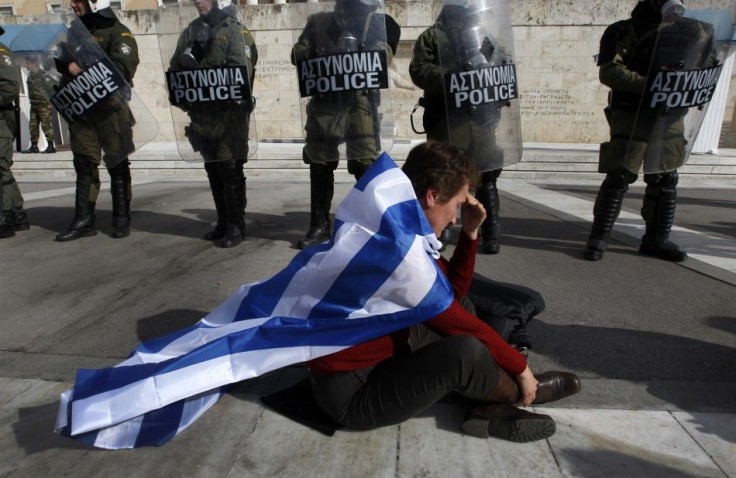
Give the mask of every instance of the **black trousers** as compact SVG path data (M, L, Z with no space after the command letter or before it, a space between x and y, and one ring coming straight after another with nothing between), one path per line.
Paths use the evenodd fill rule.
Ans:
M358 429L368 429L400 423L420 413L449 393L455 391L473 400L484 400L497 385L499 378L498 368L488 349L479 340L469 336L457 336L441 337L437 336L437 340L420 348L385 360L374 366L354 371L335 374L323 374L311 373L313 395L320 407L337 422L349 428Z

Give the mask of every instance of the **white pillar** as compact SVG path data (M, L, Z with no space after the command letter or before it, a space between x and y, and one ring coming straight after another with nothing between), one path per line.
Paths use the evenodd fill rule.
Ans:
M718 146L720 138L728 95L734 62L736 55L732 52L727 58L724 63L716 89L709 105L698 135L693 145L692 154L718 154Z

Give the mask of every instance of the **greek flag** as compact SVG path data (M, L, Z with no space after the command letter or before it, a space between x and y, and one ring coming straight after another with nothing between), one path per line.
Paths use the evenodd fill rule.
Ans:
M187 427L217 401L228 385L295 363L323 356L429 319L445 310L452 302L452 289L434 260L440 246L416 198L409 180L384 152L349 193L337 210L333 235L329 243L308 248L298 253L287 267L269 280L245 285L196 325L142 344L133 351L129 359L112 368L97 370L78 370L74 388L62 393L55 431L100 448L117 449L161 445Z

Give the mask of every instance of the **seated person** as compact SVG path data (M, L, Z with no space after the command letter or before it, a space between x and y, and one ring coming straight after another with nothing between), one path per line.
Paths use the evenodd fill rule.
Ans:
M439 266L453 286L455 299L447 310L423 324L372 340L308 362L314 397L321 408L338 423L352 429L368 429L400 423L420 413L454 390L477 405L468 410L462 428L469 435L481 437L491 436L517 442L526 442L547 438L555 432L555 423L552 417L517 408L557 400L580 391L580 381L575 375L563 372L549 372L535 376L522 355L499 336L496 331L461 305L460 300L467 296L473 275L480 226L487 215L483 207L469 192L479 181L476 169L455 147L440 143L422 143L410 152L402 169L411 181L418 199L434 232L439 236L445 228L455 223L457 208L461 207L462 229L454 254L450 260L438 259Z

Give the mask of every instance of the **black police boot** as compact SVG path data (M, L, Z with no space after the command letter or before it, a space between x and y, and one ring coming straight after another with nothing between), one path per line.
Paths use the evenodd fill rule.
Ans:
M2 211L0 214L0 238L9 238L15 236L15 230L13 226L13 213L9 211Z
M584 253L584 259L591 261L599 261L606 250L611 231L620 212L624 196L628 189L628 185L635 180L637 176L625 171L618 171L608 173L599 190L594 206L594 219L590 235L587 242L587 247Z
M225 200L227 211L227 222L224 236L220 246L224 248L234 247L240 244L243 240L245 236L245 222L246 190L245 179L242 175L242 166L236 161L227 161L220 165L224 178ZM237 168L241 168L239 175Z
M30 226L27 219L27 213L23 209L17 210L12 212L13 222L13 227L15 231L19 231L28 230Z
M89 201L84 209L76 208L75 217L69 226L67 231L56 236L56 241L61 242L65 242L78 239L84 237L96 236L97 232L95 224L96 218L94 214L95 204Z
M57 152L53 141L48 141L48 143L47 148L43 151L40 153L45 154L52 154Z
M130 232L130 203L132 198L131 179L129 165L129 161L126 159L119 164L109 170L111 178L112 214L112 221L113 231L110 236L113 238L123 238L129 236Z
M310 227L304 239L300 240L297 245L300 250L311 245L324 242L330 238L330 226L329 213L334 192L334 173L332 169L329 165L310 164Z
M63 242L74 240L83 237L87 237L96 235L95 218L94 212L95 208L95 203L89 201L89 197L92 179L91 176L78 176L76 186L75 213L75 217L68 227L67 231L56 236L56 241Z
M4 184L2 178L0 178L0 238L7 238L15 236L15 230L13 224L13 216L12 211L5 211L3 208L3 192Z
M501 170L496 170L483 173L481 185L478 192L478 199L484 207L487 215L485 220L481 226L481 235L483 239L481 251L486 254L497 254L500 249L500 245L499 240L501 232L501 228L499 219L500 201L498 190L496 185L498 176L500 175Z
M31 144L29 148L25 150L22 151L22 154L28 154L35 153L39 153L39 148L38 150L37 142L31 142Z
M204 234L204 240L217 240L221 239L225 236L227 223L227 209L225 197L225 190L223 182L218 171L216 162L205 162L205 169L207 173L211 191L214 201L217 217L217 221L214 229Z
M129 236L130 232L130 204L127 193L128 185L120 178L111 179L111 188L113 212L112 221L113 231L111 235L112 238L123 238Z
M678 180L677 170L663 175L644 175L647 186L641 212L646 224L646 229L639 248L640 253L673 262L681 262L687 259L687 253L682 250L675 244L668 239L674 220L676 205L676 187Z

